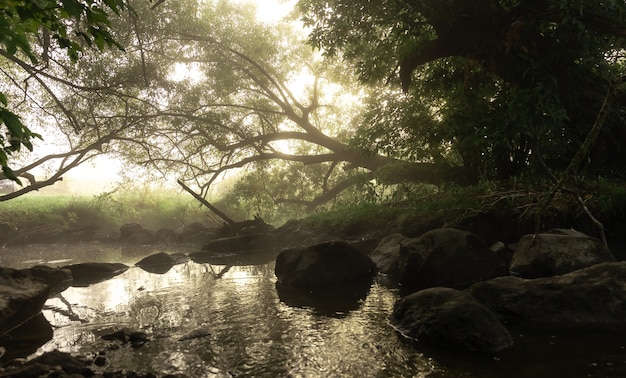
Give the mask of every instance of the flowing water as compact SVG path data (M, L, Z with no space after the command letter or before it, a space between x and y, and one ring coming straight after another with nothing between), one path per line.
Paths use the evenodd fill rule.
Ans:
M275 252L267 251L250 258L231 257L212 263L187 262L173 267L163 274L153 274L134 266L117 277L85 287L71 287L47 301L43 315L54 331L49 340L36 346L35 355L54 349L91 356L104 350L107 362L103 369L114 370L124 369L158 374L182 374L189 377L539 377L626 377L626 357L624 334L589 332L574 334L516 329L512 332L516 339L516 348L499 356L489 357L423 349L414 342L403 339L387 321L398 293L375 283L356 297L334 301L324 298L300 298L277 289L273 270ZM54 266L87 261L121 262L131 266L145 255L163 250L92 245L74 246L38 246L0 250L0 265L21 268L43 263ZM99 337L123 327L146 332L151 340L139 347L120 345ZM180 340L195 330L198 337Z

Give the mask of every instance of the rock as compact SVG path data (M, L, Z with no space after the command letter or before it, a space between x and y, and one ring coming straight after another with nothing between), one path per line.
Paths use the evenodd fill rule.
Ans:
M342 241L332 241L298 249L289 249L281 251L276 259L275 273L279 283L289 286L306 286L323 285L353 282L372 278L376 271L375 265L369 257L347 243Z
M190 243L203 242L209 239L215 235L215 229L210 229L201 223L199 222L194 222L182 228L180 232L180 241L183 243Z
M3 222L0 222L0 246L16 235L16 231L15 228L8 224Z
M83 287L109 279L126 271L129 267L120 263L80 263L62 267L62 269L68 269L72 272L73 280L72 286L79 287Z
M174 254L169 254L163 252L157 253L144 258L135 264L137 266L148 272L152 273L161 274L165 273L170 270L173 266L184 262L188 260L188 257L184 254L180 253Z
M375 264L379 272L395 278L399 278L399 269L400 249L402 242L408 240L408 238L400 234L396 233L383 238L375 249L371 252L370 257Z
M401 333L422 342L433 344L448 349L476 352L491 354L499 352L513 345L513 340L511 335L492 312L478 302L471 295L455 289L438 287L423 290L409 295L398 300L395 305L392 315L392 322Z
M95 373L88 367L92 361L72 356L68 353L53 350L35 358L20 366L9 366L0 376L1 377L18 377L61 376L57 369L61 369L63 373L76 377L91 377Z
M460 288L466 287L475 282L496 277L506 274L506 269L497 255L474 234L467 232L449 228L443 228L430 231L417 238L407 240L401 244L399 266L400 282L404 293L414 292L425 288L441 286L445 287Z
M178 338L177 341L184 341L196 339L210 336L212 333L209 327L204 327L197 329L190 332Z
M19 270L28 277L34 277L46 283L50 288L49 296L53 296L65 290L72 284L73 278L71 270L67 269L55 268L43 265L39 265L26 269Z
M108 333L101 336L102 339L110 341L119 341L124 344L129 343L134 347L138 347L141 346L150 340L147 334L142 331L138 331L127 328L124 328L119 330L112 333Z
M522 320L536 322L562 328L589 326L626 326L626 261L617 263L603 263L562 275L535 279L526 279L510 276L497 278L472 285L467 291L479 301L503 318L509 321Z
M558 229L549 233L525 235L520 239L510 265L511 274L526 278L535 278L559 275L604 262L614 262L615 258L608 249L603 246L600 240L592 238L586 235L573 230L566 230Z
M200 248L205 251L224 252L247 251L254 250L271 249L275 248L276 243L275 236L269 233L264 233L260 234L253 234L230 237L211 240Z
M42 346L53 338L53 328L41 312L18 326L7 332L0 335L0 350L4 352L0 355L1 361L5 361L17 358L25 358L37 352L38 348Z
M48 299L49 290L49 286L37 279L34 279L14 269L0 268L0 333L5 333L37 315L40 313L46 300Z
M134 223L129 223L121 226L120 229L120 240L130 244L141 245L147 245L152 244L156 241L154 233L151 231L143 228L140 224Z
M155 238L157 242L167 244L165 245L180 243L181 241L181 235L174 230L169 228L159 228L155 233Z

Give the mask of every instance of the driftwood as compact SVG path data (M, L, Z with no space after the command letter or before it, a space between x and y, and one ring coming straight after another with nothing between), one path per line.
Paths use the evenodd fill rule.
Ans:
M217 215L229 225L233 226L237 223L231 219L201 196L193 191L180 180L177 180L177 182L182 188L207 207Z

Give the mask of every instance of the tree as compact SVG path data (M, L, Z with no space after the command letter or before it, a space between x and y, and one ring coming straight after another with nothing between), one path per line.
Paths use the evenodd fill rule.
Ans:
M510 177L528 171L534 157L542 157L552 168L563 169L574 155L594 123L611 82L624 75L624 49L626 45L626 3L620 1L594 2L580 0L472 1L385 0L377 2L337 0L333 1L301 0L299 6L306 24L312 28L309 41L330 56L339 55L352 64L362 80L378 87L383 82L398 83L407 94L402 98L392 86L384 96L389 101L381 101L380 93L361 126L368 136L378 135L378 150L390 145L400 145L402 151L412 150L415 158L433 162L440 161L461 167L470 181L483 177ZM587 169L623 169L626 161L626 134L623 125L626 108L626 93L619 86L599 140L589 156Z
M87 48L95 45L101 52L106 47L121 47L112 37L109 31L109 11L117 15L127 7L127 0L106 0L102 3L91 0L40 0L38 1L4 1L0 7L0 40L3 46L0 50L0 54L5 60L2 65L3 73L15 84L14 76L7 74L14 66L29 71L45 72L51 60L57 59L56 51L63 49L74 63ZM4 125L0 135L0 166L2 170L2 176L19 182L18 177L9 166L9 157L21 151L22 147L33 150L32 139L41 137L22 122L21 118L9 106L9 101L3 88L0 94L0 120ZM35 39L37 43L36 48L32 47ZM28 97L27 91L22 92ZM23 80L28 82L28 76ZM39 80L35 74L35 80Z

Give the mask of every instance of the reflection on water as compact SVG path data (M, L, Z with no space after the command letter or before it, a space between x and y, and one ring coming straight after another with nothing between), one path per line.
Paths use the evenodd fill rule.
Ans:
M43 347L42 351L55 349L86 353L106 348L106 342L96 337L113 328L122 326L147 331L152 340L141 348L124 347L107 353L109 364L118 368L165 373L182 373L193 376L240 374L256 376L375 376L386 371L410 377L428 366L417 353L402 345L387 322L387 316L395 298L391 292L375 285L359 310L338 318L317 315L311 309L290 307L280 301L276 291L273 264L232 267L219 279L214 276L226 266L211 266L189 262L174 267L164 275L154 275L135 267L112 279L86 287L71 287L55 298L49 300L44 314L55 328L54 338ZM201 327L209 327L210 336L178 342L181 336ZM406 349L406 353L396 353L397 348Z
M107 365L103 369L114 370L122 369L163 374L184 374L190 377L266 376L272 377L554 377L577 372L586 376L624 376L624 350L620 339L614 342L602 336L595 343L604 343L604 354L591 356L587 353L571 349L577 343L563 335L554 336L553 345L540 341L542 348L530 337L516 331L517 351L496 358L426 351L399 337L387 321L397 295L377 283L345 300L353 302L337 307L319 306L319 299L332 294L306 296L299 300L292 294L277 290L273 259L269 256L252 265L222 261L224 265L189 261L173 267L163 274L156 274L134 267L111 279L86 287L72 287L47 301L43 314L54 330L53 336L42 332L44 343L37 353L55 349L90 355L106 350ZM99 337L123 327L145 331L151 340L139 348L123 345L118 350L110 349L111 343ZM99 261L122 262L131 266L152 251L136 251L99 247ZM73 263L88 261L88 254L65 257L68 251L64 248L54 259L73 258ZM203 330L196 339L178 341L193 330ZM584 342L595 346L592 336ZM22 263L16 260L14 267Z

